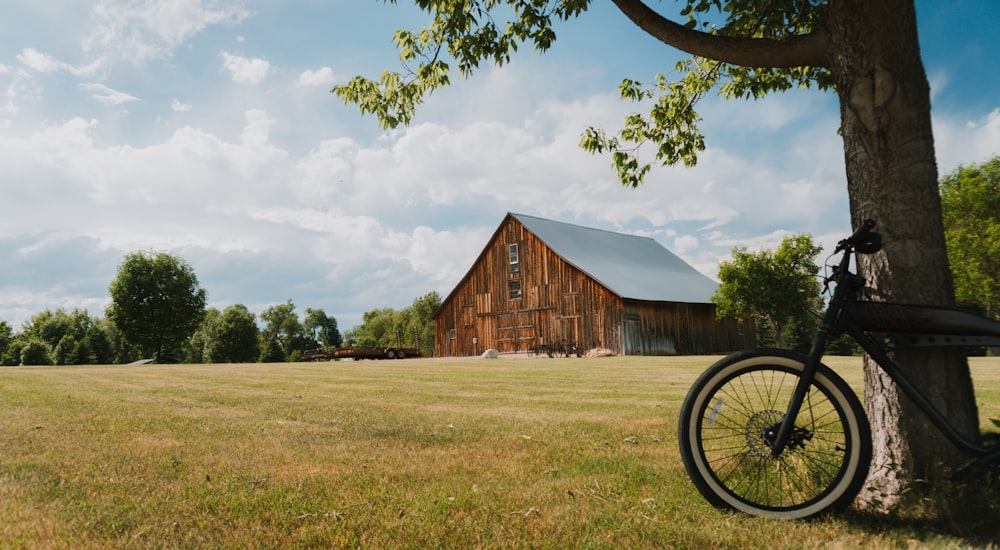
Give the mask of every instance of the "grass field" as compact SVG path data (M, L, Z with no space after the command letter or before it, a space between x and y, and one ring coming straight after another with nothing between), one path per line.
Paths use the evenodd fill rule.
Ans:
M396 361L229 365L178 365L0 368L0 548L651 548L966 547L986 544L982 539L962 539L927 526L850 514L811 522L777 522L714 510L700 497L685 475L676 446L677 411L689 385L714 357L647 358L415 359ZM1000 416L1000 359L980 359L973 367L983 417ZM860 359L845 358L830 363L853 384L861 384Z

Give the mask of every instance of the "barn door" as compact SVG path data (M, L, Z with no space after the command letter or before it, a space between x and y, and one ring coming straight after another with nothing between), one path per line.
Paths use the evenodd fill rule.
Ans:
M554 338L554 342L564 341L568 344L572 344L578 346L584 345L580 340L580 329L579 331L580 320L580 316L563 316L554 319L554 328L553 332Z
M499 315L497 321L497 340L498 350L502 352L524 352L530 350L536 343L536 328L533 321L533 316L529 313L522 312Z
M623 346L625 355L644 355L643 338L640 319L638 315L630 315L628 314L624 316L624 337Z

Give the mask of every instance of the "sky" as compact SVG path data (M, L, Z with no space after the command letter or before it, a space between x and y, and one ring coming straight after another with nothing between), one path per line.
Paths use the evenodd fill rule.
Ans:
M433 290L445 298L470 267L508 211L653 238L712 279L735 247L774 248L789 234L809 232L818 243L830 245L850 230L837 98L830 92L796 91L755 101L724 102L710 95L699 106L707 146L695 168L655 167L639 189L622 188L607 157L591 155L577 145L589 125L614 131L636 106L619 101L616 88L624 77L649 82L659 72L668 73L682 55L638 31L611 3L600 0L583 17L558 26L555 46L541 57L525 46L504 68L487 67L428 98L409 127L386 131L329 92L356 75L376 77L385 69L401 69L391 37L398 28L420 29L429 19L405 0L395 6L375 0L6 0L0 24L0 317L17 331L39 311L78 308L100 317L109 302L108 287L127 253L165 252L182 257L193 269L213 308L242 304L255 313L291 299L302 316L306 308L323 309L344 331L360 324L363 312L384 308L402 309ZM939 174L1000 155L1000 66L994 37L1000 18L997 0L917 1L921 51L932 90L932 113Z

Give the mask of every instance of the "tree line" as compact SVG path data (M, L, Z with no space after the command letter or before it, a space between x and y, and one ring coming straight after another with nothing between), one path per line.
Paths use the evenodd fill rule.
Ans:
M307 308L301 319L292 300L269 307L257 316L240 303L221 310L205 307L205 293L187 262L170 254L137 252L127 256L109 289L112 300L104 318L91 316L86 310L46 310L32 317L17 334L6 321L0 321L0 365L25 365L122 364L149 357L161 362L220 363L294 361L306 349L352 346L371 347L408 345L419 348L424 356L433 356L434 331L431 317L442 301L437 292L429 292L404 309L380 308L364 313L362 324L341 334L336 319L320 309ZM751 252L744 247L733 248L732 259L719 265L720 287L713 298L719 315L755 320L759 344L808 351L823 305L815 258L821 250L806 233L786 237L777 249ZM980 164L962 166L943 177L940 184L948 254L959 304L994 318L1000 317L1000 155ZM860 351L847 339L832 342L833 353L850 354Z
M384 308L365 313L363 324L341 335L336 318L319 309L307 308L301 318L292 300L269 307L256 315L243 304L230 305L222 310L206 306L206 291L200 287L192 268L182 258L165 253L136 252L126 256L109 288L111 300L104 317L93 316L85 309L44 311L35 315L16 332L8 322L0 320L0 366L38 365L126 364L149 358L161 363L235 363L296 361L303 350L341 346L345 340L358 345L396 345L395 335L411 335L419 340L422 353L427 357L433 354L433 323L430 317L441 303L438 293L432 292L415 300L413 305L400 311Z
M362 324L344 333L344 341L347 345L362 347L388 347L393 346L418 347L425 358L434 354L434 329L432 314L441 306L442 298L437 292L431 292L414 300L412 305L401 310L395 310L391 308L382 308L363 313Z

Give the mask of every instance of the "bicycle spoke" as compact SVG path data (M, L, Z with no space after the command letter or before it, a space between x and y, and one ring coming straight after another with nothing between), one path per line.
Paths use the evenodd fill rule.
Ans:
M784 414L784 407L793 392L797 377L778 370L759 370L745 373L720 386L704 411L701 440L706 460L721 482L737 495L750 501L773 507L786 506L814 498L824 490L838 474L844 459L844 437L842 421L831 401L815 387L808 392L793 437L785 453L779 458L772 457L764 438L765 431L779 423Z

